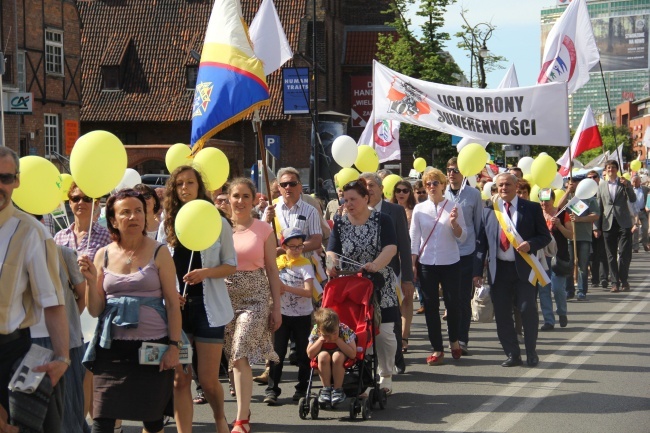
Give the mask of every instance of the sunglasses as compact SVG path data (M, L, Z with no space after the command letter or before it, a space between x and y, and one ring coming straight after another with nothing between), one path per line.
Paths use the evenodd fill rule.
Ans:
M457 168L447 168L447 172L448 174L450 173L459 174L460 172L461 171Z
M70 201L74 203L78 203L81 201L83 201L85 203L91 203L93 200L93 198L88 196L72 196L71 198L70 196Z
M427 194L426 193L426 192L427 191L420 190L416 191L416 194L421 195Z
M292 181L288 182L283 182L279 183L280 187L285 188L285 189L290 186L293 187L297 186L298 184L298 182L296 181Z
M17 172L16 174L12 173L1 173L0 176L0 183L7 185L10 185L14 183L16 179L17 175Z
M228 203L228 199L226 198L217 198L216 200L216 204L219 204Z
M440 182L436 180L435 181L427 182L426 181L426 186L429 187L436 187L440 185Z
M406 194L410 193L410 190L407 188L395 188L395 193L399 193Z
M597 179L600 177L596 176L587 176L587 178L592 179Z

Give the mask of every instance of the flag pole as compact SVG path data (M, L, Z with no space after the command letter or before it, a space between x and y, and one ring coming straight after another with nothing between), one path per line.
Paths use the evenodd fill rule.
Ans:
M571 222L572 224L572 230L573 234L572 238L574 258L573 268L573 272L574 288L578 279L578 260L577 253L576 230L576 224L573 218ZM572 175L573 169L573 163L571 147L569 147L569 182L573 183L573 179ZM575 190L574 195L575 197Z
M264 180L266 187L266 191L268 199L271 200L271 192L270 185L268 177L268 172L262 133L261 126L261 120L259 114L259 109L255 109L253 123L256 132L258 144L259 152L261 157ZM277 233L275 225L275 221L271 224L273 229L275 237L277 238Z
M620 169L623 173L623 166L622 168L623 161L621 157L620 153L618 149L618 145L616 133L616 125L612 113L609 96L604 76L604 74L601 62L600 63L600 59L598 63L600 69L601 77L605 93L608 109L610 120L612 122L613 130L613 136L615 144L616 153L617 155L618 161L621 165ZM604 149L604 141L603 144L603 151Z

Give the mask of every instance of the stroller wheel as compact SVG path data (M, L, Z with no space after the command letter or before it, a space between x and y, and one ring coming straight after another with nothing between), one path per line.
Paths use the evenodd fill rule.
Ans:
M387 404L387 395L386 393L383 389L379 391L378 399L379 407L381 410L385 409L385 408Z
M373 388L371 389L370 390L368 396L368 401L370 405L371 409L372 407L373 409L378 401L376 390Z
M357 415L361 410L361 404L359 399L355 397L356 398L353 398L350 404L349 414L350 416L351 421L352 420L356 419Z
M306 397L301 397L298 403L299 417L304 420L307 418L307 414L309 413L309 404Z
M364 399L362 399L361 406L361 411L362 419L365 420L371 418L372 412L372 404L368 398Z
M317 399L315 398L314 398L310 400L309 406L311 417L314 420L318 419L319 413L319 404Z

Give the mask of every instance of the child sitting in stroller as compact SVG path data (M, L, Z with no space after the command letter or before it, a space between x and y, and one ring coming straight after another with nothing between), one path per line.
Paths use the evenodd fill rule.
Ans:
M346 397L343 387L345 372L344 364L347 359L356 357L356 335L347 325L340 323L338 315L334 310L327 308L319 308L314 314L315 324L309 337L309 344L307 348L307 355L311 358L317 357L319 374L323 387L319 395L318 401L322 404L329 404L333 407L344 401Z

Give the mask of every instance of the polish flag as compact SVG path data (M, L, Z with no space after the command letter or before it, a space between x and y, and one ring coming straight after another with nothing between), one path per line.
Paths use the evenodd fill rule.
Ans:
M562 176L568 175L570 162L569 153L569 148L571 151L571 160L588 150L603 147L602 139L592 109L588 106L569 147L564 154L557 162L562 167L559 171Z

